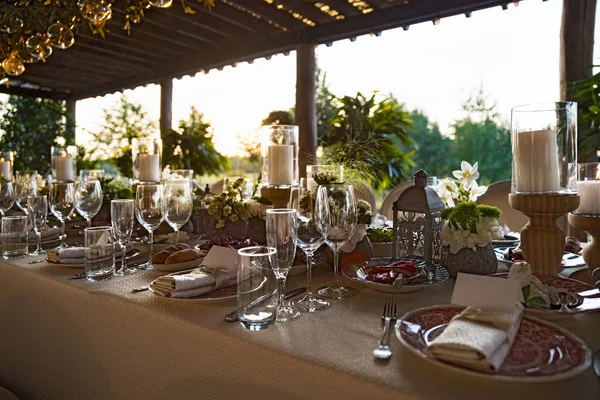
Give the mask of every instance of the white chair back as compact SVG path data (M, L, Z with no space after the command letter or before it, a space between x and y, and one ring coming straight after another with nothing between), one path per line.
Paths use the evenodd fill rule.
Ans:
M493 183L489 186L487 191L475 201L479 204L484 204L497 207L503 212L499 220L506 224L511 231L516 232L520 232L522 228L526 225L529 219L521 212L512 208L508 202L508 196L511 191L511 180L506 180Z
M393 220L393 203L397 200L404 190L414 185L414 182L411 180L401 184L397 186L388 193L384 199L379 214L383 215L389 220Z

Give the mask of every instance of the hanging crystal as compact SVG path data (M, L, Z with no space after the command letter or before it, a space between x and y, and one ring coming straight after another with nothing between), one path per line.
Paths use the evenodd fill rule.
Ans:
M167 8L171 6L172 4L172 0L150 0L149 2L152 6L162 8Z
M72 31L68 26L61 23L56 23L48 27L47 32L48 39L51 45L58 48L62 49L66 49L72 46L74 42L74 35Z
M7 74L13 76L17 76L21 74L25 71L25 67L22 61L14 54L12 54L2 62L2 67Z
M23 27L23 20L18 17L11 18L9 16L5 21L1 29L10 34L20 31Z
M40 56L39 55L35 55L35 56L29 51L25 43L21 41L21 42L18 47L17 51L17 55L24 63L28 63L29 64L34 63L40 60Z
M110 17L111 6L111 2L107 0L78 0L77 4L79 8L81 14L84 18L93 22L97 22L101 21Z
M48 39L45 35L41 34L37 34L27 39L26 44L27 49L32 56L44 60L52 54L52 48Z

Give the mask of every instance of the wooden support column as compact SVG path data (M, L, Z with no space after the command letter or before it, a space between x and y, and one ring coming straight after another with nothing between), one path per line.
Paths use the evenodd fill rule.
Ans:
M296 48L297 54L296 106L295 109L295 122L299 127L299 177L306 177L306 166L316 162L317 136L317 123L315 98L316 84L316 68L315 45L310 43L302 43Z
M171 78L167 80L161 81L161 90L160 113L160 130L161 138L165 138L172 125L172 104L173 82Z
M592 76L594 34L595 24L596 6L597 0L563 0L562 22L561 26L560 43L560 97L562 101L570 101L575 100L571 85L572 82Z
M72 98L66 100L66 130L65 134L66 144L71 145L76 144L76 100Z

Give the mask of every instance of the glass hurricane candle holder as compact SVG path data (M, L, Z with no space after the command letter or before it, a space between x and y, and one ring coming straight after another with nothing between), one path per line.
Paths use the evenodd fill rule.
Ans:
M289 188L298 185L298 127L291 125L270 125L261 127L261 133L262 141L261 145L262 167L262 186L268 187Z
M11 151L7 152L3 152L0 161L0 174L4 179L8 181L12 181L13 177L14 155L15 154Z
M51 171L52 180L58 182L71 182L75 181L76 174L77 146L66 146L64 147L56 146L51 147Z
M580 205L574 213L584 215L591 215L600 217L600 163L596 162L591 162L587 163L582 163L578 164L578 171L577 192L580 197Z
M132 139L133 179L135 182L146 183L160 183L161 179L162 161L162 143L161 139L153 138L144 138L140 139Z

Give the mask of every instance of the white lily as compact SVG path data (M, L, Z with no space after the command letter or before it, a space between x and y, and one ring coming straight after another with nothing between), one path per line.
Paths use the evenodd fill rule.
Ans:
M479 186L476 181L473 181L469 190L469 200L473 202L474 202L482 195L487 191L488 187L486 186Z
M470 189L473 183L479 178L478 167L478 161L473 165L463 160L461 163L461 170L457 170L453 171L453 175L458 179L465 189Z
M458 196L458 187L455 181L449 178L446 178L439 180L438 184L432 188L436 191L438 195L447 206L454 206L454 202L453 198Z

